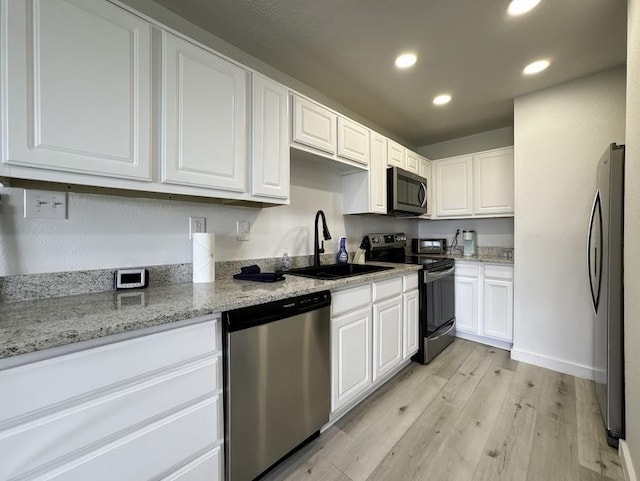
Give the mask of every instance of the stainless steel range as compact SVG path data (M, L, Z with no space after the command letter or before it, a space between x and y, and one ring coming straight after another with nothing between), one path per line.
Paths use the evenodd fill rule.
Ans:
M420 307L419 337L421 340L418 353L414 356L413 360L427 364L448 346L455 339L455 286L454 281L455 263L453 259L423 255L406 255L406 249L407 239L405 233L373 233L366 236L363 240L363 245L366 250L365 259L370 261L391 262L399 262L413 264L421 264L423 269L420 273L420 287L419 291Z

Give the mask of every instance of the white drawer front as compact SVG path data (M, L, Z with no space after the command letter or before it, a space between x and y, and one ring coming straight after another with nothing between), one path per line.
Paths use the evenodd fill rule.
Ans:
M413 290L418 289L419 283L419 276L417 272L416 273L408 274L403 276L403 292L405 292Z
M0 383L3 393L0 397L0 422L115 384L203 355L217 352L219 323L214 320L115 343L9 369L0 372Z
M331 317L340 316L338 315L364 307L368 307L372 303L371 284L364 285L349 289L336 292L332 292L331 311Z
M222 481L223 477L222 470L222 447L218 447L206 453L170 475L162 479L162 481Z
M456 261L455 266L455 275L459 276L478 277L480 273L480 264L471 262L464 262Z
M374 282L373 285L373 300L374 302L401 294L402 290L403 279L401 276L396 278Z
M485 264L484 269L484 273L485 277L490 278L508 280L513 280L513 267L509 265L505 265Z
M50 414L35 418L21 419L4 430L0 424L0 450L3 460L0 464L0 479L8 479L72 453L109 436L146 422L155 416L160 416L175 408L203 397L210 397L221 390L221 357L215 357L195 362L181 368L170 370L164 374L137 382L121 390L107 393L99 397L91 398L79 405L67 406ZM222 439L222 427L216 424L210 433L214 439Z
M208 399L115 440L44 474L41 479L61 481L81 481L146 480L172 469L197 452L214 445L219 423L219 404L218 397Z

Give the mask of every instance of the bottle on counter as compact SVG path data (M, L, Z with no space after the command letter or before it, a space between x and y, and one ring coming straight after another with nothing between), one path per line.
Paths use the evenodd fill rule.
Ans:
M340 246L339 250L337 254L336 262L339 264L344 264L348 262L348 254L346 248L346 237L341 237L340 240Z
M290 270L291 266L291 260L287 252L286 251L283 255L281 265L281 269L282 271L286 271Z

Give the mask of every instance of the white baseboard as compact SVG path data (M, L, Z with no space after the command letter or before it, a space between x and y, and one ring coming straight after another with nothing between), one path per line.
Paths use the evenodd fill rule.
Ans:
M456 330L456 337L476 342L494 347L501 349L507 350L511 350L512 344L511 342L486 337L462 331Z
M625 440L619 440L619 455L621 462L625 481L639 481L636 475L633 463L630 454L628 446Z
M594 376L593 367L561 359L551 357L523 350L514 347L511 351L511 357L512 359L545 368L562 373L585 379L594 380Z

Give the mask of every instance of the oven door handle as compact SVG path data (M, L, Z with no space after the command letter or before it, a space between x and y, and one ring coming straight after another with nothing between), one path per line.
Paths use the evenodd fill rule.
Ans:
M418 195L418 202L420 203L420 207L424 208L426 204L427 200L427 188L425 184L426 183L420 182L420 189ZM422 201L419 199L422 197ZM423 194L421 197L421 193L423 193Z
M455 272L455 266L454 266L449 269L443 271L431 272L426 271L425 274L424 279L424 283L429 283L447 276Z
M429 341L434 341L440 338L451 334L451 333L455 328L455 317L452 320L441 326L429 337Z

